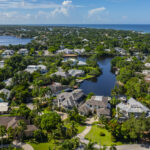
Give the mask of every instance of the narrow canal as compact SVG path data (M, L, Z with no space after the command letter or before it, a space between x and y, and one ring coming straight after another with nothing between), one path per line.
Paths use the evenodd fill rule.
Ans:
M98 64L102 70L102 74L96 78L91 79L89 80L85 80L82 84L81 82L80 88L83 89L84 93L87 94L91 92L92 92L96 95L109 96L111 96L111 90L114 88L116 81L115 73L114 75L111 71L111 62L112 58L102 58L98 60ZM79 59L84 61L87 59L83 58L79 58Z

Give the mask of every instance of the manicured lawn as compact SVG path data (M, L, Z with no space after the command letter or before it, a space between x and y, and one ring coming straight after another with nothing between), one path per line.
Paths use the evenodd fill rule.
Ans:
M84 77L79 77L76 79L84 80L89 79L94 77L95 76L89 75L88 74Z
M101 128L96 125L93 125L91 130L85 137L86 139L91 140L91 141L96 143L99 144L103 145L110 146L113 144L117 145L121 145L121 142L113 142L111 137L111 133L105 129ZM105 135L106 136L101 136L100 133L104 133Z
M36 143L29 143L34 149L35 150L49 150L49 148L54 149L56 150L57 148L56 144L52 143L54 142L52 141L49 143L38 143L40 144Z
M82 126L78 124L77 128L78 130L78 134L84 131L86 127L87 126L83 126L82 124Z

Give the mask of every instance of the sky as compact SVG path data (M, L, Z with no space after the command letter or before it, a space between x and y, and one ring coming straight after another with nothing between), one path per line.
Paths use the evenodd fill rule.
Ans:
M150 24L150 0L0 0L0 24Z

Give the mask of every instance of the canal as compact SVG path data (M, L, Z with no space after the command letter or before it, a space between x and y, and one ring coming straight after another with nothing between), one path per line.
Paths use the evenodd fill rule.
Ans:
M116 82L116 78L115 73L114 75L111 71L111 62L112 58L102 58L98 60L98 64L102 70L102 74L99 76L95 78L89 80L85 80L82 84L81 82L80 88L83 89L84 93L87 94L91 92L92 92L96 95L109 96L111 96L111 91L114 87ZM78 59L84 61L86 61L86 58L79 57Z

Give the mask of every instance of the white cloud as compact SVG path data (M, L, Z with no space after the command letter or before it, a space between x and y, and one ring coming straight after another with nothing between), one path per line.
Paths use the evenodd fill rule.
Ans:
M73 2L71 1L67 0L63 2L62 3L63 6L67 6L71 4Z
M7 9L11 8L16 9L42 9L51 8L55 8L61 5L53 3L43 3L45 2L41 3L37 3L36 0L33 0L29 2L27 2L23 0L24 1L18 0L12 0L14 1L10 0L0 0L0 8L3 9Z
M69 9L73 7L74 6L70 4L72 4L72 1L66 0L64 1L63 1L61 6L57 7L52 11L51 12L51 16L53 16L53 17L57 15L57 14L61 14L65 16L66 16L70 15L68 13Z
M105 7L101 7L99 8L95 8L88 11L88 15L89 17L95 14L105 11L107 9Z

